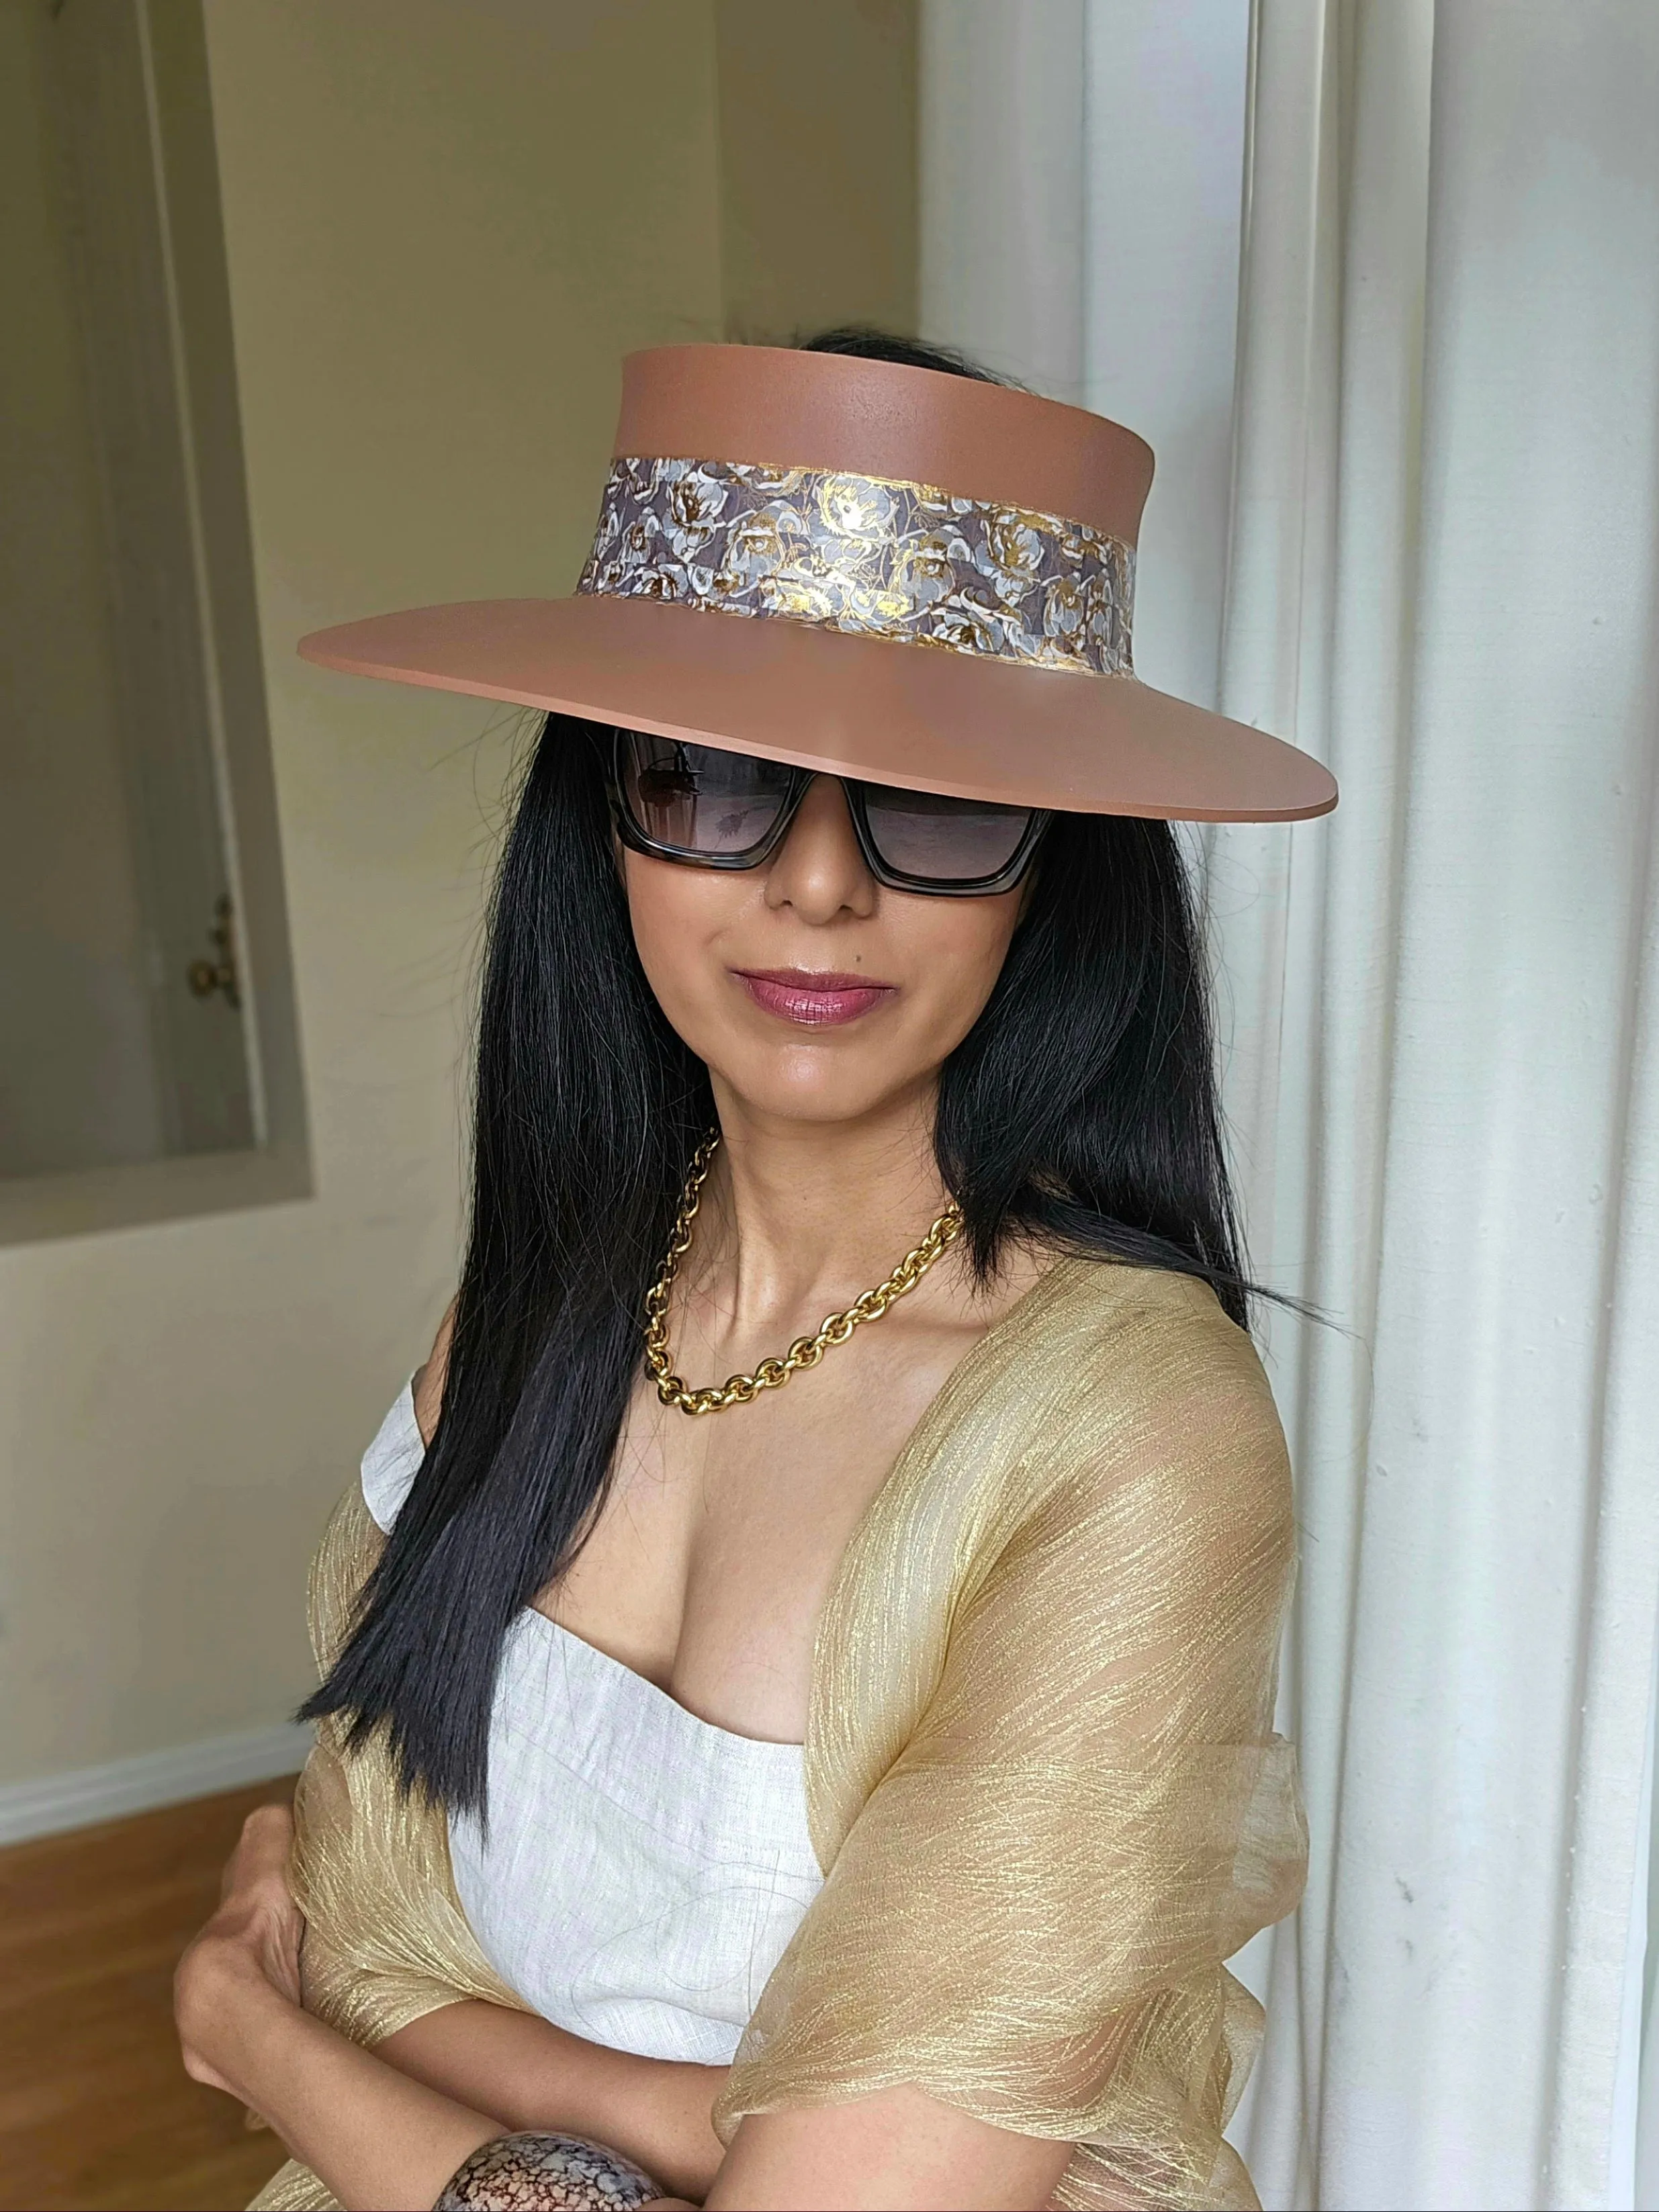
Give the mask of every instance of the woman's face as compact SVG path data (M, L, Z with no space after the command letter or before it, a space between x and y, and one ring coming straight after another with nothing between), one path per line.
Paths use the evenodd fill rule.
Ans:
M1002 965L1021 906L1021 888L987 896L950 897L894 890L877 884L862 859L840 782L823 775L812 781L781 845L765 863L746 872L721 872L622 851L635 945L653 992L675 1030L724 1085L756 1113L803 1121L850 1121L927 1088L984 1007Z

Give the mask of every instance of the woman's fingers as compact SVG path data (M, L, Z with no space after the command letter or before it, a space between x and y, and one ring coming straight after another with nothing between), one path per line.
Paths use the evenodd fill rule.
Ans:
M294 1818L288 1805L274 1804L258 1808L246 1819L239 1843L226 1867L222 1883L222 1905L208 1927L248 1945L267 1979L293 2002L301 2002L300 1956L305 1923L292 1894L288 1875L294 1836Z
M295 1828L289 1808L270 1804L250 1814L222 1878L220 1905L183 1956L175 1978L175 2009L185 2067L193 2078L227 2091L234 2088L206 2054L225 2007L224 1993L241 1978L223 1970L240 1965L243 1976L250 1967L271 1989L296 2006L301 2002L300 1955L305 1923L289 1887L288 1869Z
M302 2003L300 1958L304 1922L291 1898L281 1910L261 1909L250 1930L256 1942L256 1954L266 1979L295 2006Z
M234 1895L278 1891L285 1897L289 1893L288 1869L295 1837L292 1809L284 1804L272 1804L258 1808L246 1818L239 1841L222 1873L221 1894L226 1902Z

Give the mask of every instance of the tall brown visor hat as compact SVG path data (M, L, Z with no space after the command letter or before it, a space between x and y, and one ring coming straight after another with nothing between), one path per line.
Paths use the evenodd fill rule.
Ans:
M624 362L621 416L593 548L572 597L463 602L381 616L310 635L299 651L325 667L511 702L871 781L1024 806L1170 819L1286 821L1328 812L1337 788L1322 764L1270 735L1152 690L1133 675L1131 629L1135 546L1154 457L1138 435L1094 414L1011 389L923 368L836 355L748 346L686 345L637 352Z

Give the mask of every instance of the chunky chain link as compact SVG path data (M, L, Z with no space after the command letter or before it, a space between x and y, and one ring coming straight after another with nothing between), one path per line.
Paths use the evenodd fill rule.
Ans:
M664 1265L646 1300L645 1357L661 1401L696 1416L753 1401L762 1391L781 1387L793 1375L817 1365L829 1347L846 1343L860 1323L880 1318L895 1301L913 1289L960 1233L963 1220L959 1208L951 1206L935 1219L924 1238L905 1255L884 1281L863 1293L847 1308L830 1315L814 1335L797 1337L782 1356L763 1359L753 1372L732 1376L724 1383L691 1389L674 1370L668 1343L667 1316L672 1290L681 1261L690 1246L702 1192L720 1139L718 1130L710 1133L695 1152Z

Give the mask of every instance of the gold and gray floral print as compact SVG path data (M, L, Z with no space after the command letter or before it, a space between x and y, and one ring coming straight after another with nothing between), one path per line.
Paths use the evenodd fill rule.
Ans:
M842 473L740 462L624 457L611 463L592 551L576 588L581 592L659 600L744 616L776 617L902 641L1102 675L1129 672L1133 550L1121 541L1079 521L953 495L930 486Z

